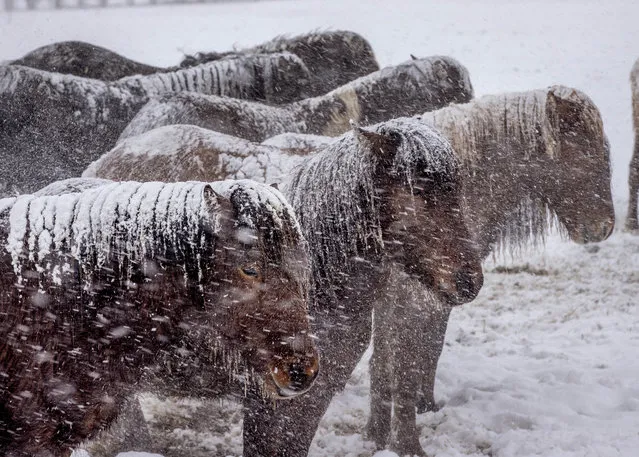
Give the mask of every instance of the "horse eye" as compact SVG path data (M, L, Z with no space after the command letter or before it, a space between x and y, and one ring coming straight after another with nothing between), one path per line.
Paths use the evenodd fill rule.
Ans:
M245 266L238 269L243 276L253 279L257 279L260 277L260 273L258 269L252 266Z

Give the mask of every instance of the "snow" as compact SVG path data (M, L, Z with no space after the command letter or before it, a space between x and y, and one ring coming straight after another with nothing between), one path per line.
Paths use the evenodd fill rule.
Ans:
M499 258L486 263L485 285L476 301L453 311L437 378L436 398L445 405L440 411L417 416L422 445L430 456L559 457L634 457L639 447L639 357L639 322L636 301L639 291L639 238L618 231L597 250L550 238L546 247L515 260ZM625 0L521 0L426 2L414 0L305 0L147 8L1 14L0 21L0 59L12 59L48 42L75 39L93 42L140 61L163 66L175 65L186 52L230 49L234 44L244 48L265 41L280 33L304 33L317 28L352 29L370 40L381 66L403 62L411 53L418 56L440 54L453 56L469 69L476 95L528 90L558 84L576 87L589 95L600 109L610 142L613 166L613 191L619 227L625 216L628 165L633 142L629 73L639 54L639 3ZM388 451L377 452L361 435L368 412L368 360L362 360L345 392L335 398L323 421L310 453L315 457L395 457ZM169 428L153 424L156 435L168 435ZM239 455L238 443L227 448L230 455ZM239 428L224 424L238 440ZM206 455L191 447L184 455ZM498 273L497 266L507 266L512 273Z

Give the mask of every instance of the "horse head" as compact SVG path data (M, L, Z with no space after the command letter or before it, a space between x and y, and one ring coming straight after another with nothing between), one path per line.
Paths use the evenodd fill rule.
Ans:
M368 129L355 128L356 134L377 161L374 177L374 184L379 196L379 212L385 256L392 262L403 265L404 272L410 276L418 279L448 303L456 305L468 302L475 298L483 283L481 260L465 224L461 203L461 179L458 162L451 146L436 130L414 120L397 119Z
M546 109L549 117L554 125L554 156L546 159L552 161L551 166L546 167L541 182L544 198L572 240L579 243L597 242L607 239L613 231L615 219L610 183L611 179L610 149L599 111L589 97L577 90L556 85L548 91Z
M291 209L276 189L249 181L230 181L214 187L227 198L220 198L210 187L206 197L207 203L219 217L220 230L215 253L215 272L208 282L216 288L216 292L205 296L205 302L212 303L211 309L216 320L222 318L215 326L219 329L226 347L243 358L251 369L260 376L267 394L276 398L289 398L307 391L318 374L319 358L311 335L308 321L309 269L307 246Z

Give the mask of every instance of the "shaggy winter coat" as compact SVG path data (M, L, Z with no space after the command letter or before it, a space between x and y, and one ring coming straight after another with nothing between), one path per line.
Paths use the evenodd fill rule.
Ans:
M307 321L308 259L300 229L289 206L275 189L247 181L229 181L222 183L112 183L75 193L66 192L86 186L77 182L49 187L39 194L0 200L0 224L7 249L0 258L3 285L0 297L0 372L6 373L0 388L0 455L13 457L68 456L71 448L115 420L126 398L137 388L143 375L216 395L236 389L237 378L244 377L245 388L273 398L293 397L307 390L318 372L317 357Z
M112 147L125 127L143 105L153 96L186 91L276 102L280 96L291 99L291 93L300 89L299 81L307 77L308 71L299 58L289 53L243 56L226 59L175 72L125 78L112 83L46 72L18 66L0 66L0 195L34 191L53 181L79 175L87 165Z

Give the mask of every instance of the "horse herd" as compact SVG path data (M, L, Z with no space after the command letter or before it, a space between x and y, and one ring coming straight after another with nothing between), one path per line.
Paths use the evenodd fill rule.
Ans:
M481 261L491 253L542 240L553 223L576 243L606 240L614 228L609 147L599 111L590 98L578 89L562 86L474 98L468 70L449 56L417 58L380 70L369 42L353 32L336 31L278 38L250 49L187 56L178 67L160 68L131 61L108 50L80 42L56 43L0 66L0 206L0 229L2 233L0 314L0 457L63 457L127 415L141 417L135 394L147 390L185 397L214 398L230 394L244 405L243 456L306 457L319 423L333 396L341 390L372 339L370 416L365 435L380 448L389 448L403 455L422 455L415 413L435 410L434 377L452 307L473 301L483 283ZM631 205L627 227L636 229L639 182L639 62L633 71L633 105L637 139L631 170ZM148 450L154 447L141 419L138 427L118 444L120 450Z

